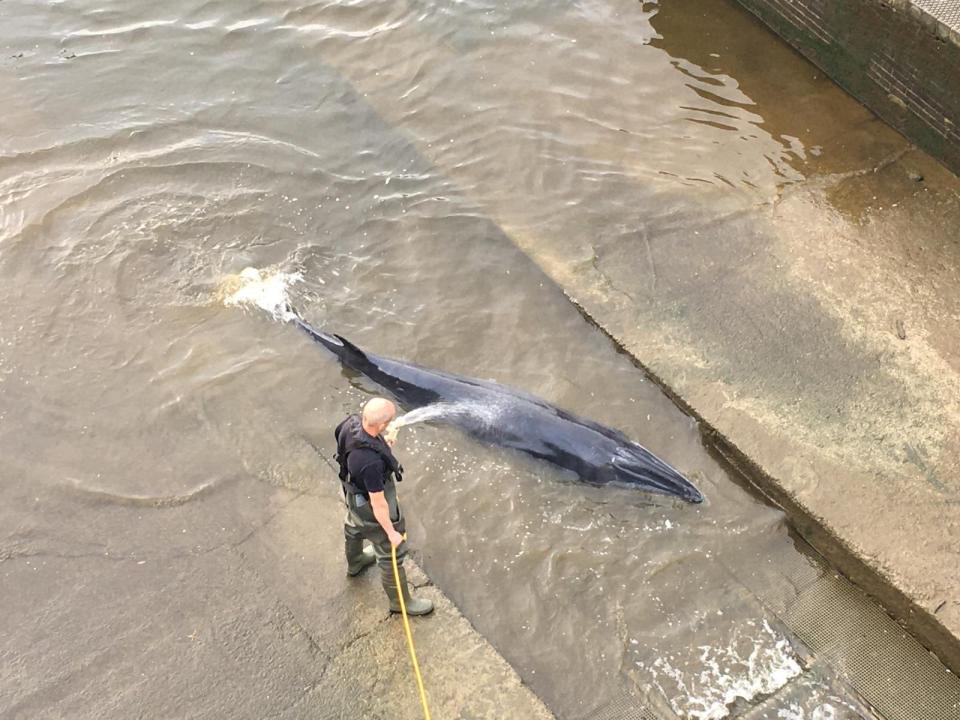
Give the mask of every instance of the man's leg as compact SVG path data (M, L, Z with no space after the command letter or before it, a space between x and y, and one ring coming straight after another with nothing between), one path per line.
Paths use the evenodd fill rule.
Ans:
M384 591L388 598L390 612L401 613L400 595L402 591L404 604L408 615L426 615L434 610L433 602L428 599L412 597L402 563L408 552L407 543L403 541L397 548L396 555L400 582L398 587L393 571L391 544L382 528L377 523L377 532L368 536L373 546L381 576L381 581ZM391 509L398 519L394 521L394 528L401 533L405 532L405 522L398 506Z
M405 541L397 547L398 572L401 580L399 590L393 574L391 546L386 534L372 513L372 509L368 504L357 507L353 495L348 498L347 506L348 510L344 528L347 549L348 569L352 551L356 553L357 543L362 547L363 538L369 540L373 548L373 555L380 570L382 585L390 603L390 611L401 613L399 592L403 592L403 598L408 615L424 615L433 611L433 603L427 599L421 599L411 596L402 563L407 554L407 545ZM394 493L390 494L389 503L395 529L402 534L405 530L405 523Z
M401 613L400 595L402 591L404 604L408 615L426 615L434 610L432 601L425 598L417 598L411 595L403 564L403 560L407 553L406 542L397 547L397 560L399 580L399 589L394 575L389 540L384 536L382 543L374 542L374 550L377 556L377 562L381 575L381 582L385 593L389 599L391 612Z
M356 513L352 504L348 498L347 512L344 524L345 546L345 554L347 562L347 575L352 576L357 576L365 569L376 562L376 555L373 549L364 547L364 522Z

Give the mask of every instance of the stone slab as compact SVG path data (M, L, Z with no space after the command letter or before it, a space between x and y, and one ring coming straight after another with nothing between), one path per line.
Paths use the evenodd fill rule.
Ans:
M960 95L956 90L960 83L960 3L955 0L852 0L840 3L829 0L737 0L746 8L819 67L847 91L909 139L939 159L954 172L960 172Z

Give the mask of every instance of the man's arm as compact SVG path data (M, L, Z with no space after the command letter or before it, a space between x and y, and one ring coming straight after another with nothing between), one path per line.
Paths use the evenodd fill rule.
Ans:
M395 530L391 521L389 507L384 492L369 492L370 503L374 516L386 533L389 540L394 547L398 546L403 540L402 535Z

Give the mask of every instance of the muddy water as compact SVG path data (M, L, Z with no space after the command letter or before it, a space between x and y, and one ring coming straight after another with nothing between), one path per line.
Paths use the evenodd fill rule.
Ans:
M751 496L703 446L696 426L597 330L518 248L531 239L582 248L584 266L594 263L593 239L649 254L656 227L699 234L704 218L748 214L825 157L780 109L775 128L734 74L757 43L776 44L761 31L692 33L699 6L591 0L577 3L369 2L306 5L258 0L76 2L41 5L8 0L0 5L0 91L5 99L0 140L0 394L0 450L6 469L1 489L5 546L150 556L171 541L192 548L240 533L276 491L332 481L305 474L304 440L329 447L331 427L377 388L349 374L293 328L256 312L223 307L217 292L225 276L252 265L303 276L289 290L306 318L382 355L510 384L624 431L688 474L709 498L698 508L620 488L593 489L544 464L478 445L443 427L422 425L402 430L400 452L409 472L402 491L425 568L561 718L600 717L624 697L697 720L723 717L799 675L801 659L771 607L796 592L796 579L824 572L791 536L782 514ZM230 505L234 526L204 523L145 534L135 513L85 514L90 506L187 507L194 503ZM825 682L801 717L859 717ZM743 21L735 8L722 4L718 15L733 27ZM650 260L648 289L657 292L656 264Z

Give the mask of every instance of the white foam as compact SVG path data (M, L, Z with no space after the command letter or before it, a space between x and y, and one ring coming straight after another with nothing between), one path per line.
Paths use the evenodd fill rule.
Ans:
M228 276L221 284L220 295L224 304L230 306L258 307L271 315L275 320L288 321L296 317L291 305L288 292L290 286L302 280L301 273L287 273L274 269L259 269L247 266L239 275Z
M761 624L759 637L750 637L751 633L746 626L737 630L728 647L700 646L699 666L695 672L672 664L664 657L657 658L648 668L656 677L655 682L669 699L672 709L681 717L696 720L721 720L728 716L730 705L738 699L748 701L774 693L803 671L787 640L776 633L765 620ZM753 647L745 658L741 653L746 640ZM676 689L672 692L668 691L671 685Z
M777 709L776 720L840 720L840 718L861 717L861 713L850 704L838 698L831 698L810 709L806 709L794 701L788 706Z

